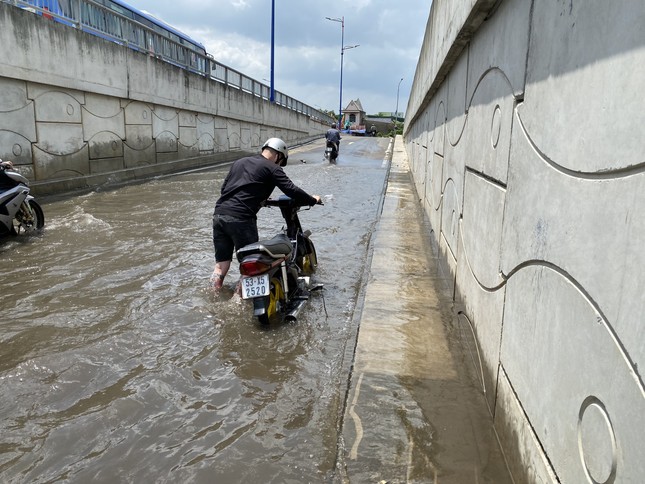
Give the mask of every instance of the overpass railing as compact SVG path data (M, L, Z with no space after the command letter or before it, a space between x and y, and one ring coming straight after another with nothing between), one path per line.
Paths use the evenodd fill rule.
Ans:
M176 35L176 31L171 27L165 28L163 22L147 25L134 18L129 17L127 12L115 5L113 9L94 0L0 0L0 2L7 3L83 31L126 46L197 74L208 77L214 81L248 93L270 102L271 92L270 87L248 76L217 61L196 42L192 43ZM326 123L332 123L334 119L323 112L278 91L274 91L274 103Z

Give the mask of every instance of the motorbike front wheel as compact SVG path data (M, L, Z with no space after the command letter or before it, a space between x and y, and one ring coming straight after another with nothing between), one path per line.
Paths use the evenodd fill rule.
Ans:
M13 220L12 233L17 234L24 233L26 234L35 232L43 228L45 223L44 213L40 205L34 200L30 200L23 203L20 209ZM27 207L24 205L28 203Z
M266 309L265 313L258 316L259 323L265 325L279 313L283 310L285 303L285 296L281 280L275 277L271 279L270 286L270 292L268 296L265 296L266 300Z
M306 238L307 242L307 254L302 257L300 261L300 266L304 275L309 275L313 274L316 270L317 266L317 256L315 247L312 241Z

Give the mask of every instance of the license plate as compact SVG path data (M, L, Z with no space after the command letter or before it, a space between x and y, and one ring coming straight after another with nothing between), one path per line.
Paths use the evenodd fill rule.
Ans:
M247 299L269 295L270 290L269 283L269 275L267 274L257 276L243 277L241 282L243 299Z

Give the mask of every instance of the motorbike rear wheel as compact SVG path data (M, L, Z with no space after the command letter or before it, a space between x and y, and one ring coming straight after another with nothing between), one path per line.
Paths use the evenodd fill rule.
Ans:
M268 296L266 296L267 301L265 313L258 316L258 322L266 326L276 315L282 311L285 305L285 296L281 280L275 277L271 279L270 286L270 291Z
M21 206L20 210L17 212L13 222L11 232L15 234L25 233L26 234L35 232L43 228L45 223L44 213L40 205L34 200L30 200L27 202L23 202L29 204L28 208Z

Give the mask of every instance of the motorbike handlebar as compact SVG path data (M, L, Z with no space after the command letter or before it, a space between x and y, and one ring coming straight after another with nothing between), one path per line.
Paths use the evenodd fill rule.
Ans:
M265 200L262 204L262 206L286 207L288 206L299 207L297 208L303 207L312 206L308 204L300 204L291 198L285 195L282 195L275 199L271 198ZM321 200L315 204L319 205L324 205L321 197Z

